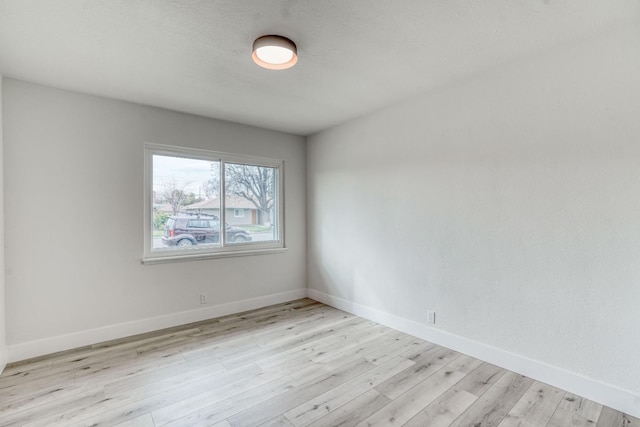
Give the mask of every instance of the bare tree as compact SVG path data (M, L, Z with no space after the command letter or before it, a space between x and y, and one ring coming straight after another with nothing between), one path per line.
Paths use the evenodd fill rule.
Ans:
M211 199L219 196L220 190L220 161L216 161L211 163L211 178L210 178L202 184L201 189L204 194L206 199Z
M275 169L268 167L226 163L225 168L225 186L226 192L243 198L249 201L256 207L258 214L258 223L263 226L266 221L271 221L270 215L274 204L274 191Z
M174 215L177 215L181 208L186 205L189 197L186 191L187 186L189 186L191 182L180 184L172 177L170 180L163 183L163 188L160 196L164 203L170 204Z

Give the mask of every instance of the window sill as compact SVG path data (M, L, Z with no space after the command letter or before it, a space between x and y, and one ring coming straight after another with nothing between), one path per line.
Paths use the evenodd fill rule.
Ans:
M288 248L269 248L265 249L253 249L238 251L234 251L210 253L183 254L160 256L147 256L142 259L142 264L154 264L185 261L193 261L207 259L211 259L248 256L263 255L281 253L287 252Z

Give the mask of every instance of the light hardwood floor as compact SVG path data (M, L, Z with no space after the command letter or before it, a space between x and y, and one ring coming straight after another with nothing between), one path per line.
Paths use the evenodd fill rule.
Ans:
M372 425L415 426L553 426L640 427L639 420L564 391L310 300L304 299L261 309L52 355L9 366L0 377L0 426L162 426L368 426Z

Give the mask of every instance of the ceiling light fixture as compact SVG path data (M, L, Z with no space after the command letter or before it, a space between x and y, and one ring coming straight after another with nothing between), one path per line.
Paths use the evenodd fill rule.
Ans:
M255 63L264 68L274 70L282 70L287 69L295 65L297 61L297 49L295 43L289 39L278 35L266 35L256 39L253 44L253 49L252 58Z

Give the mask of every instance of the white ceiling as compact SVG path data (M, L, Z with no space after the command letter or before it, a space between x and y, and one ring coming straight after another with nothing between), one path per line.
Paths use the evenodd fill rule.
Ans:
M43 84L304 135L310 134L417 94L441 87L508 62L521 60L551 48L566 46L637 22L640 15L639 0L248 0L0 0L0 74ZM250 56L253 39L264 34L283 34L298 43L299 62L293 69L278 72L265 70L252 63Z

